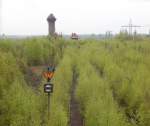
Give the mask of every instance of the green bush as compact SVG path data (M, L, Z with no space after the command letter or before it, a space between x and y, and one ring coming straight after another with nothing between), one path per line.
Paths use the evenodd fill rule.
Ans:
M79 103L81 113L84 119L85 126L109 126L107 125L116 126L150 126L150 104L149 100L150 96L149 89L150 91L150 81L149 77L150 73L150 44L148 38L144 38L133 41L127 38L115 39L104 41L88 40L76 41L43 37L44 38L34 38L19 40L0 40L0 126L56 126L67 126L69 122L70 111L69 107L70 101L70 95L71 85L73 82L73 72L76 71L78 76L76 76L77 84L76 97ZM40 87L35 89L28 83L25 80L27 72L31 66L46 66L50 64L56 66L56 71L52 83L54 83L54 92L51 96L51 106L50 117L48 120L47 105L47 95L43 93L43 84L47 82L43 81L41 82Z
M17 65L15 57L14 57L9 53L4 53L0 52L1 56L0 54L0 107L0 125L5 126L9 125L14 126L21 126L19 125L25 126L29 125L30 126L34 125L39 126L41 122L40 121L40 104L38 103L39 99L36 95L32 89L27 86L24 80L24 78Z

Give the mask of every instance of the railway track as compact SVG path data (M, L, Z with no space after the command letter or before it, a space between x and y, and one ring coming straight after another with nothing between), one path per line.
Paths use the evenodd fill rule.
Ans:
M79 103L78 102L75 97L75 93L77 84L77 77L78 77L77 73L75 69L73 69L73 77L72 82L71 93L70 108L70 126L83 126L83 118L80 113Z

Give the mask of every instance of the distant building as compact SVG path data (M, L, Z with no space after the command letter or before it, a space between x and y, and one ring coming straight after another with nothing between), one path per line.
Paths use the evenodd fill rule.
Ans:
M52 37L55 33L55 23L56 19L54 15L52 14L50 14L47 19L49 27L49 35L52 35Z

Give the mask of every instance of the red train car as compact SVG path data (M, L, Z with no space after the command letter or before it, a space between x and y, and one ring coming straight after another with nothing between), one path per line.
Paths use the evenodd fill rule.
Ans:
M78 40L79 38L79 37L76 33L72 33L71 38L71 39Z

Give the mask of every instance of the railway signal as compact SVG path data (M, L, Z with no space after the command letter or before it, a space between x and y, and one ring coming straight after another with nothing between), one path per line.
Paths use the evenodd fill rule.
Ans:
M44 72L43 75L47 80L49 83L50 81L54 75L55 69L54 67L49 67L48 66L47 71Z
M50 111L50 94L53 93L53 84L50 83L51 80L54 75L55 69L55 67L47 67L47 70L43 72L43 76L44 76L46 80L47 78L47 82L48 83L44 84L44 92L48 94L48 117L49 119Z
M53 93L53 84L48 84L50 83L44 85L44 92L47 93Z

